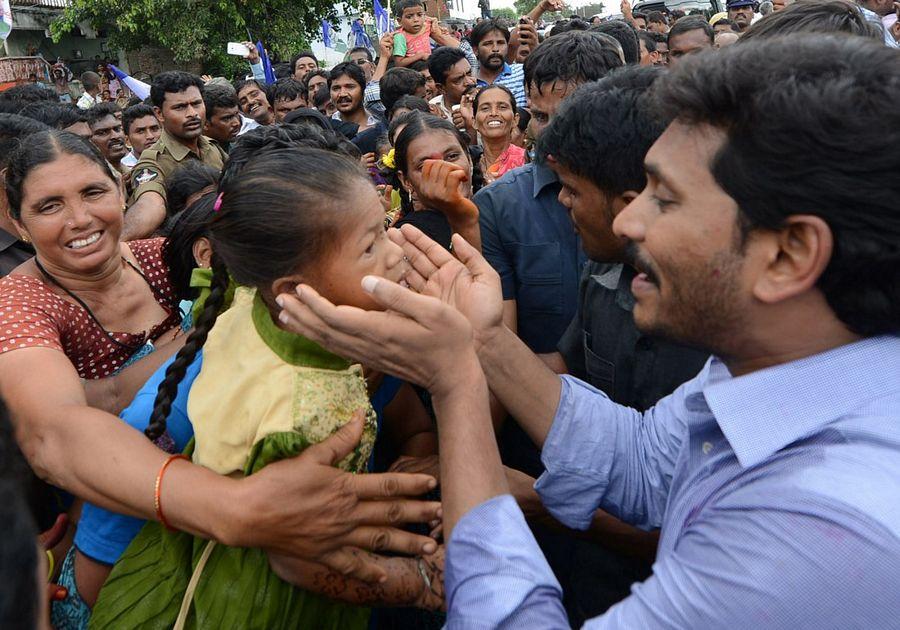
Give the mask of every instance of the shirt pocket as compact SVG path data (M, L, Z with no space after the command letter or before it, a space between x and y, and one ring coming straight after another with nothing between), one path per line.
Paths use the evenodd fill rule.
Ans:
M560 245L556 242L529 244L518 244L516 269L519 285L516 296L518 311L532 313L563 314L563 304L562 277Z
M585 360L585 370L590 384L604 392L612 399L614 395L615 381L615 367L613 363L602 358L591 350L588 344L588 337L585 336L584 352Z

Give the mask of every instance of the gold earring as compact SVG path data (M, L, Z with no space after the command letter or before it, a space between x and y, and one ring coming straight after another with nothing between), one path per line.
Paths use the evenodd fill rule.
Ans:
M28 236L26 235L21 235L20 238L21 241L25 243L30 244L31 242Z

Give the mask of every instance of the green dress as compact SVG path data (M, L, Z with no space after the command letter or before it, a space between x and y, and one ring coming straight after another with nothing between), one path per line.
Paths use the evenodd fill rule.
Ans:
M367 421L361 446L338 465L344 470L363 473L375 440L376 422L360 369L309 341L277 328L260 298L252 290L238 288L231 308L220 316L204 347L202 369L191 389L187 406L196 436L189 451L194 462L222 474L253 474L271 462L297 455L309 445L321 441L345 424L356 409L367 409ZM101 591L91 619L90 628L173 628L181 610L184 628L296 629L364 629L368 626L369 608L336 602L281 581L269 568L266 554L258 549L225 547L185 533L167 531L158 523L149 521L122 556ZM192 576L196 585L188 593Z

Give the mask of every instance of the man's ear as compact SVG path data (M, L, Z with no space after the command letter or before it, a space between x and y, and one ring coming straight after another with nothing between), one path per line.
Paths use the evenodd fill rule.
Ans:
M831 230L827 223L816 215L795 215L787 217L781 229L761 232L755 238L766 240L765 253L765 268L754 286L754 297L766 303L776 303L799 295L812 289L826 269L833 254L834 242Z

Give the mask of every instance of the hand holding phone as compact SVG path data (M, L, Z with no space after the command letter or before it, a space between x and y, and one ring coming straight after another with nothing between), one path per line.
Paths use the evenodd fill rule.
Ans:
M248 47L242 43L234 42L227 42L227 54L232 55L238 56L246 58L250 56L250 51Z

